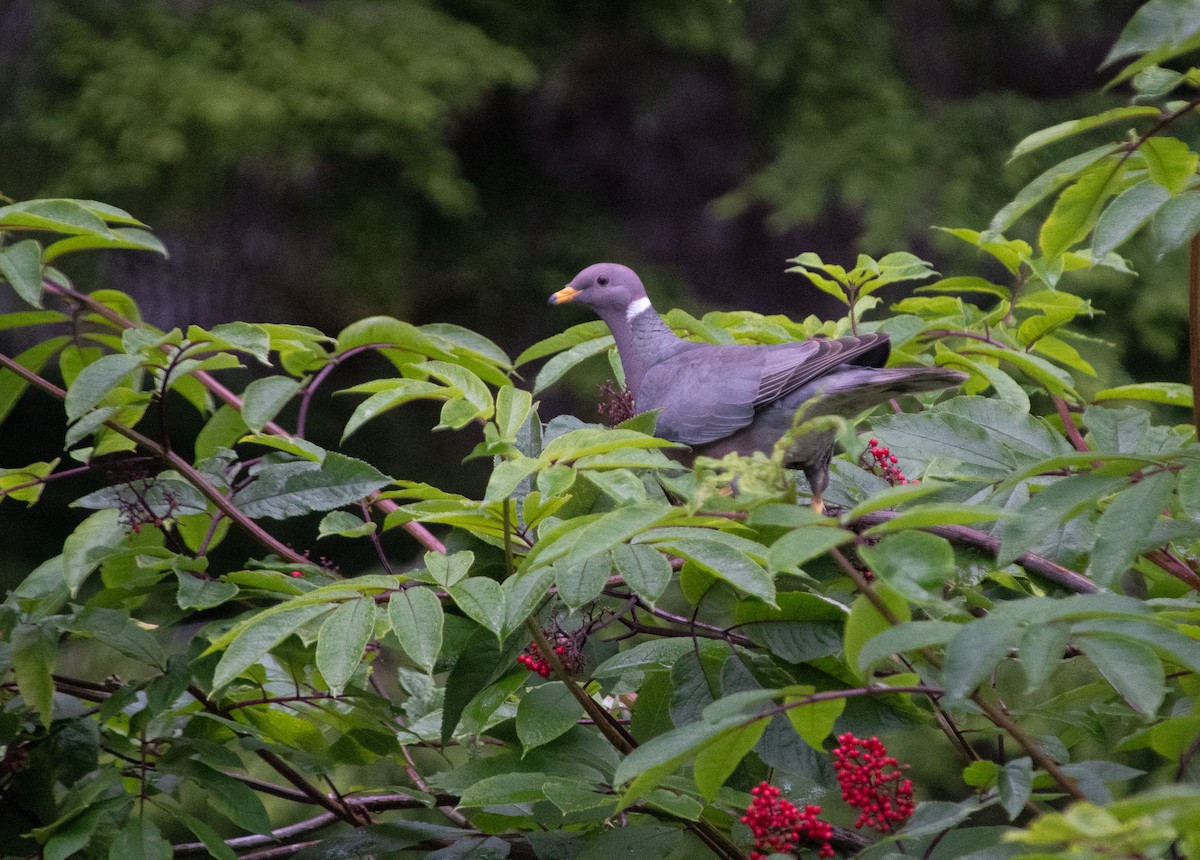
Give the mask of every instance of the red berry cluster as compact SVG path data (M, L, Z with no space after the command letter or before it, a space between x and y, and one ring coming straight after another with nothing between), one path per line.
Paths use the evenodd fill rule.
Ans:
M810 805L800 809L789 801L781 797L781 790L764 781L750 791L754 798L741 819L750 829L754 837L754 847L749 856L751 860L763 860L772 853L786 853L792 850L801 838L821 843L818 852L818 857L831 857L835 854L829 842L833 834L832 826L819 819L820 806Z
M541 655L540 651L536 643L531 642L517 658L517 662L525 667L529 670L538 674L544 678L548 678L551 673L551 666Z
M604 383L598 387L599 394L598 413L607 426L613 427L635 416L637 412L632 392L619 386L611 380Z
M874 471L886 480L891 486L919 483L919 479L908 479L897 466L898 458L890 452L889 448L881 446L878 440L873 437L869 439L867 450L862 454L866 469Z
M841 787L844 801L862 811L855 827L868 826L883 833L890 832L895 824L901 824L914 814L912 781L904 777L896 758L889 756L883 743L875 736L862 740L849 733L838 736L839 745L833 750L834 768Z

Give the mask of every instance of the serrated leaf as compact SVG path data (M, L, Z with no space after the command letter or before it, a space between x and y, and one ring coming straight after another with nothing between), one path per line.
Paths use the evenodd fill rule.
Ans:
M52 628L23 623L17 625L12 631L12 666L18 689L26 704L37 712L44 727L48 729L51 724L55 686L51 675L58 652L57 635Z
M74 529L63 544L63 570L66 583L73 595L86 579L113 550L124 542L125 530L120 524L120 513L115 509L105 509L90 515Z
M118 353L104 356L84 367L70 384L64 403L68 420L74 421L98 404L107 394L115 388L129 375L142 365L143 359L139 356Z
M322 538L335 535L352 538L366 536L376 532L377 524L373 522L365 522L362 518L347 511L333 511L322 518L318 528L318 537Z
M243 404L241 410L242 416L248 428L256 433L260 432L265 425L274 420L279 413L294 396L300 391L301 385L298 380L285 376L269 376L255 380L247 385L242 395Z
M795 567L801 567L807 562L853 540L854 534L843 529L814 525L793 530L779 538L769 549L767 558L768 568L773 572Z
M415 587L393 593L389 598L388 613L393 632L405 653L420 667L428 673L433 671L442 644L444 617L440 600L429 588Z
M832 734L835 723L845 709L845 699L824 700L789 707L786 713L789 721L799 736L813 749L821 750L826 739ZM789 706L798 701L803 701L804 696L790 696L784 698L784 704Z
M1200 231L1200 190L1189 190L1171 198L1159 208L1153 219L1153 229L1155 253L1156 259L1161 260L1168 252L1185 245Z
M1200 160L1200 155L1191 150L1187 144L1179 139L1155 135L1150 137L1143 142L1140 151L1152 180L1171 194L1176 194L1183 190L1195 176L1197 165Z
M1039 247L1046 260L1053 260L1086 237L1096 222L1104 203L1113 192L1120 177L1123 167L1121 162L1111 163L1103 160L1084 171L1075 182L1063 191L1041 228L1039 235Z
M35 239L25 239L4 247L0 247L0 274L13 288L19 297L32 306L41 308L42 276L43 264L41 246Z
M768 724L769 719L761 719L735 729L722 736L719 741L706 746L697 753L694 764L693 776L702 797L712 800L741 761L757 744Z
M1172 493L1174 486L1174 474L1165 471L1146 475L1143 479L1118 492L1100 518L1097 538L1088 569L1088 575L1101 587L1108 587L1131 566L1138 555L1147 550L1146 540Z
M857 653L856 669L864 675L877 663L894 654L904 653L927 647L944 645L960 631L962 624L946 621L933 621L923 620L908 622L884 629L865 642Z
M1021 189L1015 197L994 216L983 236L987 238L996 238L1024 214L1093 164L1116 151L1117 145L1109 143L1067 159L1045 171ZM1007 266L1014 275L1017 270L1012 265Z
M950 699L964 699L970 696L999 663L1007 659L1019 642L1021 630L1008 620L990 616L962 626L946 646L943 684Z
M519 772L498 775L485 778L471 785L463 791L458 804L458 808L532 803L546 798L544 786L548 775L540 772Z
M569 731L584 714L582 707L562 681L552 681L535 687L524 696L517 708L516 731L526 754L531 750L554 740Z
M458 607L467 615L499 638L506 620L506 600L499 583L485 577L476 576L464 579L449 587L448 591Z
M1119 636L1094 634L1073 636L1072 641L1089 659L1100 673L1132 709L1147 719L1155 718L1167 692L1163 664L1152 648L1138 640Z
M740 590L769 604L775 604L775 584L765 569L744 552L719 540L704 538L690 538L682 540L665 541L659 546L688 561L707 573L727 582Z
M1097 391L1093 397L1094 402L1124 399L1131 399L1177 406L1191 409L1193 402L1193 395L1189 385L1181 383L1159 382L1137 383L1107 388Z
M360 598L341 603L323 622L318 633L315 658L317 667L333 695L339 695L361 662L365 647L374 630L375 618L375 604L371 598Z
M866 644L876 636L893 626L892 621L883 615L867 597L860 595L853 601L844 629L844 654L847 664L852 667L860 665L859 656ZM911 620L911 611L907 601L897 592L885 583L880 583L876 590L877 595L899 625Z
M670 581L672 573L670 564L663 554L649 546L642 545L619 544L612 549L612 559L617 571L634 592L651 605L661 596Z
M596 554L581 560L570 558L555 565L555 580L558 590L558 595L571 610L575 610L597 598L605 586L612 571L612 560L607 554Z
M252 665L256 663L272 649L308 621L330 611L331 603L317 603L286 608L252 622L229 643L215 669L213 680L213 690L219 689L227 684Z
M262 468L251 483L234 494L233 501L251 518L285 519L307 513L328 511L356 502L391 483L391 479L366 462L330 451L322 464L305 461L271 464Z
M1121 193L1106 207L1097 220L1093 236L1092 251L1098 257L1102 257L1120 245L1151 219L1172 194L1159 184L1147 181L1139 183Z
M1148 106L1124 106L1109 110L1093 116L1063 122L1029 135L1016 145L1010 157L1010 161L1049 144L1086 131L1106 125L1127 120L1160 116L1159 108Z

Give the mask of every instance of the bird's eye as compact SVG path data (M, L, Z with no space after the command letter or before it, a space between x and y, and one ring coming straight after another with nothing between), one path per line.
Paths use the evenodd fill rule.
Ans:
M606 276L600 276L597 280L597 284L600 286L607 286L609 283L609 278Z

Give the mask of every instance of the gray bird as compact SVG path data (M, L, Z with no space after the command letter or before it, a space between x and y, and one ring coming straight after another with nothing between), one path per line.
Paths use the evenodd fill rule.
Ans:
M769 345L716 345L682 340L666 325L651 304L641 280L633 270L620 264L600 263L584 268L567 286L550 296L551 305L579 301L591 307L612 331L637 413L658 410L656 436L690 446L694 454L720 458L729 453L769 452L789 429L798 410L815 397L821 399L805 408L804 420L823 415L851 416L892 397L958 385L968 377L964 373L940 368L883 368L891 349L887 333ZM787 466L802 468L811 488L813 508L821 512L836 440L832 431L804 434L787 450Z

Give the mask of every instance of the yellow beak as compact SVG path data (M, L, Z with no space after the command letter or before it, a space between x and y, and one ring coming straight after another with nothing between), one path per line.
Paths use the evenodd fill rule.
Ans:
M552 295L549 300L549 304L560 304L572 301L581 291L570 286L566 286Z

